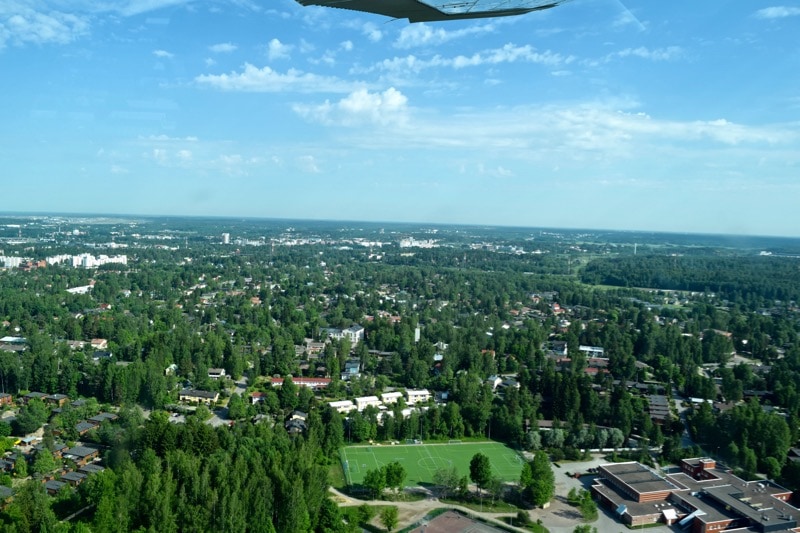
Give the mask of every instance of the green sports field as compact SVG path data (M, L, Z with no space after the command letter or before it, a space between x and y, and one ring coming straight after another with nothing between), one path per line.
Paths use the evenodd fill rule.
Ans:
M348 484L361 484L367 471L383 466L393 461L399 462L407 472L406 485L410 486L422 483L432 483L434 472L441 468L455 466L461 476L469 476L469 463L473 456L479 452L489 457L494 475L504 481L518 481L523 464L523 460L517 452L500 443L488 441L444 444L374 445L344 447L341 452L342 464Z

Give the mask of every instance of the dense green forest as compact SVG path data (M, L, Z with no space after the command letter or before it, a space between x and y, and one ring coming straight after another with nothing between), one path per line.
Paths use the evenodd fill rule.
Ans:
M681 255L638 255L636 256L605 258L593 260L582 271L581 278L585 283L602 284L625 287L636 287L714 293L735 304L752 308L772 306L774 301L800 301L800 289L797 281L800 276L800 266L796 258L788 258L764 256L756 257L685 256Z

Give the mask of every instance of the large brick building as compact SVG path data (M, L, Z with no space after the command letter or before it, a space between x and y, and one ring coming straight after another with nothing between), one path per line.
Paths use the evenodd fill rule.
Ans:
M600 475L592 489L595 496L618 515L622 521L633 527L660 522L671 524L678 522L681 527L691 526L692 533L706 533L739 528L764 533L798 531L798 519L800 510L787 503L791 495L790 491L770 481L764 480L747 482L732 474L729 469L717 466L716 461L706 458L684 459L680 465L680 471L663 476L638 463L633 462L604 465L597 469Z

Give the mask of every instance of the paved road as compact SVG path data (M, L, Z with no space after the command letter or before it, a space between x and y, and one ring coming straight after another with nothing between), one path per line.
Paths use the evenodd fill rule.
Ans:
M683 402L687 400L679 394L677 390L673 389L672 395L675 406L681 421L684 425L684 429L681 438L681 446L684 448L691 448L694 444L688 432L688 426L686 422L686 411L689 409L683 405Z
M206 423L215 427L226 425L230 423L228 416L228 407L223 407L213 411L213 415ZM248 377L242 377L240 381L234 383L233 393L243 396L246 390L248 381Z

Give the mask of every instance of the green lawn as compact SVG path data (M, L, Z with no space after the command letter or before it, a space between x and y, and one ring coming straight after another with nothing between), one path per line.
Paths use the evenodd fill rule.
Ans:
M523 460L517 452L498 442L487 441L447 444L376 445L344 447L341 453L343 468L349 485L361 484L367 471L383 466L395 460L403 465L406 471L406 486L432 483L434 473L437 469L455 466L461 476L469 476L469 463L473 456L479 452L489 457L494 475L504 481L518 481L523 464Z

